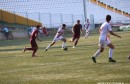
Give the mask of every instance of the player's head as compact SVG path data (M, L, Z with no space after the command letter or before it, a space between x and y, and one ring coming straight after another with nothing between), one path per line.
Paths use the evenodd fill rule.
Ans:
M66 28L66 24L62 24L62 28L65 29Z
M106 17L106 21L109 22L110 22L111 18L111 15L107 15Z
M87 22L89 22L89 19L87 19Z
M44 26L41 28L45 29L47 27Z
M40 25L37 25L36 28L39 29L40 29Z
M80 24L80 20L77 20L77 24Z

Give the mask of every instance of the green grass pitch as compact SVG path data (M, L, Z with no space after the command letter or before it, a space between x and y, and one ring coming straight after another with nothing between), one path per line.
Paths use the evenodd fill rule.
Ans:
M61 46L62 42L58 42L51 48L46 52L44 52L45 46L46 48L51 41L52 41L53 37L50 37L42 38L42 42L37 41L39 48L38 52L36 53L38 57L31 57L31 51L27 51L23 54L22 50L24 46L29 47L30 47L29 40L30 39L21 39L4 41L0 41L0 84L92 84L115 83L119 83L130 84L130 60L127 59L127 57L130 53L130 32L116 32L122 36L122 38L120 39L116 37L112 36L111 35L111 40L112 42L115 46L114 54L113 58L118 62L114 63L109 63L108 60L108 47L106 47L104 52L97 58L97 62L96 64L92 62L91 58L97 50L98 48L98 34L91 34L91 35L88 39L84 39L84 37L81 37L79 41L78 45L74 50L72 47L72 43L69 42L70 37L67 37L67 41L68 51L61 50Z

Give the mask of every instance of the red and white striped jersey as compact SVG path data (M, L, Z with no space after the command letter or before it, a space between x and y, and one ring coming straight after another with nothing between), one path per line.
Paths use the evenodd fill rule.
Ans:
M89 29L90 29L90 22L85 22L84 25L86 30Z
M55 36L55 38L57 38L63 35L64 33L64 29L61 28L63 27L60 27L57 32Z

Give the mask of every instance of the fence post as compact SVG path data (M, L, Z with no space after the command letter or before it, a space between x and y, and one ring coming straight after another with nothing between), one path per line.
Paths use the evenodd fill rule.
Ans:
M51 13L49 13L50 21L50 26L52 29L52 22L51 19L52 21L51 17Z
M61 24L63 24L63 15L62 17L63 14L61 12Z
M16 23L16 14L14 10L13 14L14 12L14 23Z
M83 14L81 14L82 18L82 22L83 20L82 25L84 25L84 19Z
M74 19L73 14L71 14L72 18L72 27L74 23Z
M38 13L39 17L39 22L41 22L41 17L40 12Z
M87 12L86 7L86 2L87 1L83 0L83 4L84 16L84 23L86 21L87 17L87 13L86 10Z
M28 13L26 12L27 23L26 24L28 27Z

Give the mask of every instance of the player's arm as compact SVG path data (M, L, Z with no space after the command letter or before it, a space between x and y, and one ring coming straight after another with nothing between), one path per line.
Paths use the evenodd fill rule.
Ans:
M74 25L71 30L74 35L74 31L75 25Z
M112 31L109 31L110 34L117 37L121 38L121 36L116 34Z
M39 40L40 42L43 41L39 39L38 35L38 33L35 34L35 35L38 41Z
M82 25L81 26L80 30L81 34L83 34Z
M122 37L118 35L113 32L111 27L112 26L108 25L108 29L110 34L117 37L121 38Z
M86 27L86 23L84 23L84 27Z
M71 30L72 32L73 34L74 32L74 28L73 26Z
M62 31L58 31L57 33L62 34L63 32Z

